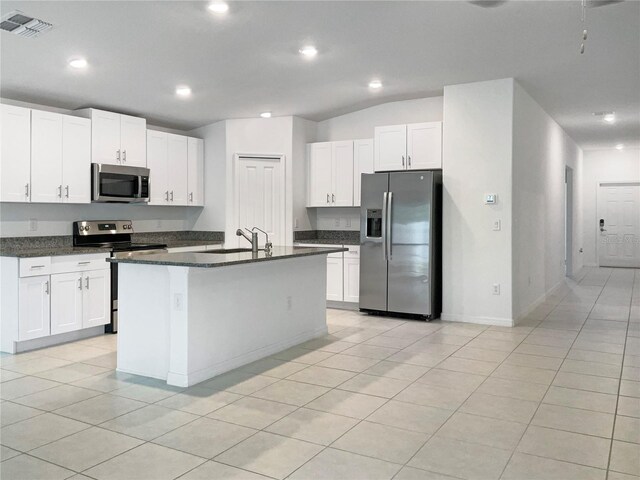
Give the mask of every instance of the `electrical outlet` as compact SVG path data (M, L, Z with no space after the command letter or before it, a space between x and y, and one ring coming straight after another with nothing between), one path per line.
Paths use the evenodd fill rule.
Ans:
M497 219L498 220L494 220L493 225L493 231L500 231L501 229L501 220Z
M160 219L158 219L156 223L156 227L159 229L163 228L162 227L162 220Z
M299 222L298 218L295 218L294 221L294 228L297 229L299 228Z
M183 309L183 295L178 293L174 294L174 309L178 311L182 311Z
M31 218L29 221L29 231L33 232L37 231L38 227L38 220L34 218Z
M350 218L346 218L345 221L345 226L349 228L351 227L351 223L352 223Z
M492 291L493 295L500 295L500 284L495 283L497 284L493 284Z
M334 226L336 227L340 227L340 218L336 218L334 221Z
M292 307L292 297L290 296L288 296L286 297L287 301L287 310L290 311L291 311Z

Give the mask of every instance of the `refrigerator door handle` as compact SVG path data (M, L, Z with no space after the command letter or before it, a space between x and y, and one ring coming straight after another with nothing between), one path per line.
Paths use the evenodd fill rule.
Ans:
M386 236L387 228L387 211L388 195L388 191L383 193L382 218L381 235L384 259L386 260L388 259L387 252L387 234Z
M387 231L385 236L387 244L387 258L390 260L392 257L392 210L393 192L388 192L387 199L388 197L388 202L386 220L386 225Z

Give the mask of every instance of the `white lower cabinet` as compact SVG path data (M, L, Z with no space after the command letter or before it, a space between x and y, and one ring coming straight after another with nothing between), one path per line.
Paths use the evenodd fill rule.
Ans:
M359 302L359 270L360 266L358 257L352 258L348 255L352 252L345 252L343 271L344 297L344 302Z
M77 272L72 273L67 273L51 275L51 334L58 334L78 330L82 328L83 320L83 300L82 279L83 273Z
M82 285L83 289L82 316L82 328L88 328L100 325L104 325L110 322L110 270L92 270L84 273Z
M33 339L50 335L50 279L49 275L39 275L19 279L19 312L18 339L20 341Z
M343 301L343 264L342 253L338 254L330 254L327 258L327 300L334 301Z

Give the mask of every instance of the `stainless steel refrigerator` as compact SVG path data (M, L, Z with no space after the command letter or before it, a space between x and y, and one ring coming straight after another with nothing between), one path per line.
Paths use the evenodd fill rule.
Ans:
M441 170L429 171L419 171L363 174L361 185L360 282L359 306L361 311L396 313L431 319L439 317L441 309L441 255L442 177Z

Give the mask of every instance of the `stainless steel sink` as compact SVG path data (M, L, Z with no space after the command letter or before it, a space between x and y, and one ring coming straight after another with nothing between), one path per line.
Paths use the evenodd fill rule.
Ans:
M226 254L239 253L250 252L253 250L250 248L233 248L229 249L219 249L207 250L201 253L222 254Z

